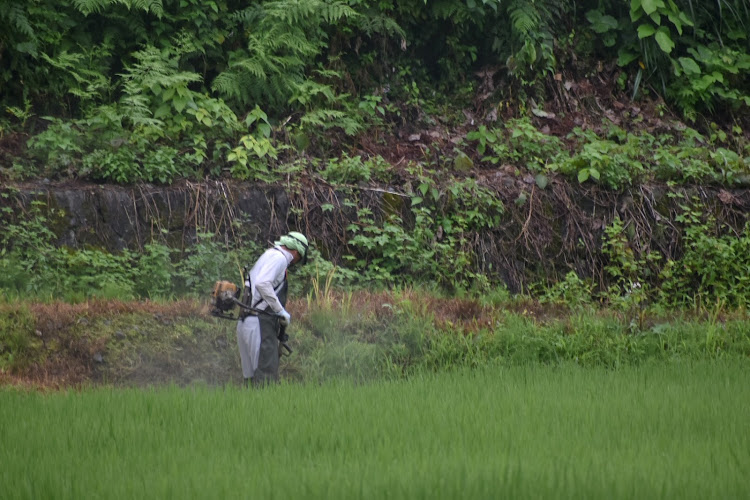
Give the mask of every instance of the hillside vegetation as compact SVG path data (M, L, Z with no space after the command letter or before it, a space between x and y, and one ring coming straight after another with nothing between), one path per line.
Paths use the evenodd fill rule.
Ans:
M228 0L3 0L0 15L5 28L0 36L0 166L1 288L8 297L62 298L74 302L96 297L121 299L202 296L216 278L231 278L265 246L244 233L244 220L229 209L213 216L232 229L230 238L212 222L194 222L193 240L178 249L168 244L158 215L149 222L150 242L114 254L97 247L59 248L59 224L68 214L42 197L22 198L21 188L63 183L79 187L87 183L175 187L204 196L226 196L226 182L282 185L291 200L277 227L299 227L315 240L318 267L303 270L300 282L316 274L343 288L423 284L451 292L486 293L500 286L562 304L601 303L627 310L647 307L744 309L750 296L750 193L750 29L750 1L741 0L699 3L683 0L579 1L523 0L359 1L286 0L243 2Z
M537 172L559 172L581 182L594 181L615 189L652 179L748 184L748 108L750 104L750 2L743 0L697 3L683 0L580 1L522 0L360 1L283 0L244 2L228 0L3 0L0 11L4 29L0 39L0 108L0 166L6 179L40 177L122 183L169 183L181 178L226 178L274 181L303 173L318 173L330 182L390 181L408 165L464 170L510 164Z

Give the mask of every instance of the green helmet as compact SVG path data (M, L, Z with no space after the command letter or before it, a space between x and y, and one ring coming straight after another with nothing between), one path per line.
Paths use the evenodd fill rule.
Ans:
M279 238L281 239L275 242L276 245L281 245L292 250L298 251L302 257L302 265L306 264L308 256L308 250L309 244L307 238L301 233L293 231Z

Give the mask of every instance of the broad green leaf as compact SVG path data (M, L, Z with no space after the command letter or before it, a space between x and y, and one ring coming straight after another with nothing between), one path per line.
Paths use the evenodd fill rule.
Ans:
M423 198L419 197L413 197L411 198L412 206L413 206L417 205L423 201Z
M154 118L159 119L169 115L171 110L171 108L168 103L167 105L166 103L160 106L154 113Z
M271 130L271 126L266 123L260 123L258 126L258 131L266 138L270 137Z
M583 169L579 171L578 175L578 179L579 183L584 183L589 177L589 169Z
M643 12L641 8L641 0L631 0L630 7L630 13L631 21L635 22L640 18Z
M597 10L591 10L586 13L586 18L591 24L593 30L597 33L604 33L617 28L618 24L617 20L613 17L608 15L603 15L601 11Z
M649 15L657 10L657 0L641 0L641 6L646 14Z
M618 59L617 64L622 67L626 66L638 58L638 54L635 52L631 52L624 48L620 48L618 52Z
M667 28L663 27L655 33L655 38L661 50L668 54L672 51L675 45L670 36Z
M694 24L691 19L687 17L687 15L683 12L679 12L679 17L683 24L687 26L694 26Z
M37 56L37 44L33 42L22 42L15 45L15 49L19 52L29 54L33 56Z
M692 58L686 57L680 57L679 62L682 68L686 74L699 75L701 72L700 68L696 62Z
M648 37L652 35L656 32L655 28L650 24L642 24L638 26L638 35L639 39L642 39Z
M657 25L661 25L661 17L659 13L657 12L655 12L651 14L650 17L655 24Z
M548 183L548 179L545 175L541 174L537 174L535 178L536 184L539 188L543 190L547 187Z
M589 169L591 177L597 180L601 179L600 178L600 174L598 170L594 168L591 168Z
M677 30L679 35L683 34L682 24L683 24L680 19L676 14L670 12L668 15L669 20L674 24Z
M184 97L180 96L176 96L172 101L174 107L177 112L182 112L186 106L188 102L188 99Z

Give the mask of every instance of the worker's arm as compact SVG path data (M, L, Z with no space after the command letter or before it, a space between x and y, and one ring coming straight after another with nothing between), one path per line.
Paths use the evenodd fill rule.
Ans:
M269 306L272 311L276 313L280 313L283 309L274 289L272 281L265 281L257 284L256 288L262 298Z
M276 294L275 288L281 285L284 279L288 263L284 254L276 250L268 250L261 258L251 272L252 282L259 297L254 297L254 303L258 303L258 308L265 309L264 301L274 313L279 313L284 310Z

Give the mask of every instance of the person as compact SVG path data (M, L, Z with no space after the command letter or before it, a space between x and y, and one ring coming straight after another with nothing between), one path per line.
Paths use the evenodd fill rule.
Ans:
M274 246L263 253L245 278L245 296L242 301L253 310L242 309L237 327L237 336L243 375L246 385L259 386L278 381L279 375L279 346L278 333L281 324L289 325L292 316L285 310L287 298L287 268L301 262L306 264L308 253L308 239L301 233L293 231L274 242Z

